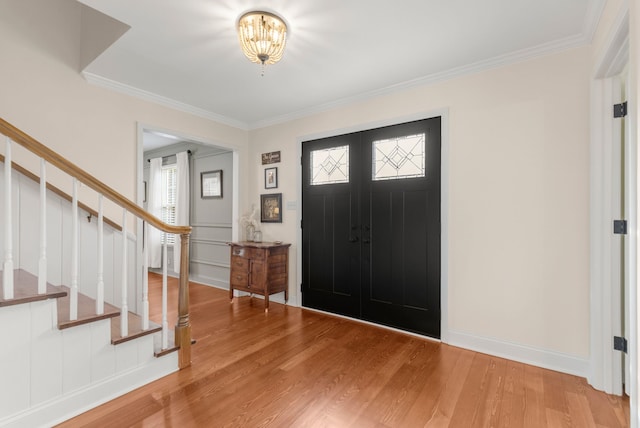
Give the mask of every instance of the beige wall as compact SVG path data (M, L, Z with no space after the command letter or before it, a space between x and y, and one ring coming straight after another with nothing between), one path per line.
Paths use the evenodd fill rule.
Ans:
M409 116L446 108L449 113L449 163L443 166L449 174L448 236L444 236L449 248L449 327L453 330L587 358L589 348L589 47L566 52L436 84L424 86L354 104L302 119L250 132L250 201L258 203L260 193L264 193L259 153L281 149L283 161L279 166L279 180L284 202L298 201L299 161L299 141L310 135L324 135ZM296 212L284 209L283 225L264 225L265 240L276 239L296 243L299 226ZM295 296L300 286L292 280L291 291Z
M12 0L0 2L0 52L4 53L0 75L0 116L47 144L130 198L135 199L137 126L140 122L240 150L240 215L265 192L259 153L281 150L282 162L278 164L279 186L284 201L283 224L263 224L264 239L293 242L290 289L294 301L298 298L299 286L296 279L299 223L296 210L286 210L287 201L299 204L299 141L308 136L328 135L445 109L449 115L449 161L444 167L449 173L448 198L448 253L449 327L454 330L585 358L589 355L589 87L593 50L585 47L436 84L422 86L338 108L284 124L247 132L87 84L78 71L80 60L80 21L78 5L73 1ZM605 29L614 18L617 1L610 1L601 22ZM606 30L601 30L594 43L601 44Z
M80 62L80 5L72 0L39 1L35 0L10 0L0 2L0 50L3 56L0 77L0 116L61 154L134 201L136 196L137 144L138 123L169 130L179 134L192 136L200 140L238 149L244 154L247 146L247 132L88 84L78 70ZM66 187L68 180L50 170L49 175L53 183ZM18 153L17 158L37 170L37 161L26 159ZM112 207L111 215L120 220L119 211ZM247 184L241 182L241 189Z

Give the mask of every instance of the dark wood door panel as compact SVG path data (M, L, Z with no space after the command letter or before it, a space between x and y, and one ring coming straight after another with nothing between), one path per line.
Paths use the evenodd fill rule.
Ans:
M303 305L348 315L435 337L440 336L440 118L435 118L343 136L303 143ZM349 183L310 186L310 155L313 151L349 144ZM424 161L424 174L400 178L386 176L374 179L374 151L381 161L377 168L387 169L408 161L420 166L398 143L404 136L424 135L424 151L417 156ZM391 153L374 147L374 142L390 140ZM403 140L415 141L415 136Z

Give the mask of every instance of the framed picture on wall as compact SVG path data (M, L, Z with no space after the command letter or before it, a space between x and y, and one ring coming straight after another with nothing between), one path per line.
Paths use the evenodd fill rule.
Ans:
M260 195L261 201L261 222L268 223L282 223L282 196L281 192L276 194L264 194Z
M281 160L280 151L274 151L276 152L262 153L261 157L262 161L262 165L275 163L279 163Z
M222 181L223 179L222 170L214 170L216 171L201 172L201 199L216 198L223 198L222 189Z
M278 187L277 176L277 167L274 167L270 168L266 168L264 172L265 175L264 180L264 185L265 189L269 189L276 188Z

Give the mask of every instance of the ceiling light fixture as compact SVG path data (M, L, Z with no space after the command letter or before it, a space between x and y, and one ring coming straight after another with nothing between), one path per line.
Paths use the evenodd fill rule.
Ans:
M243 51L247 58L253 62L262 64L262 75L264 75L264 69L266 65L274 64L282 58L286 42L287 31L287 27L283 19L272 13L263 11L252 11L246 13L239 18L237 27L240 43Z

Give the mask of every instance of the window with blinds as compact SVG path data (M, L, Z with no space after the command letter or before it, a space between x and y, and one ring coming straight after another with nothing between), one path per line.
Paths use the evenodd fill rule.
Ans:
M176 223L176 180L177 164L162 166L162 221L168 224L175 225ZM173 244L175 243L175 234L162 233L162 243Z

